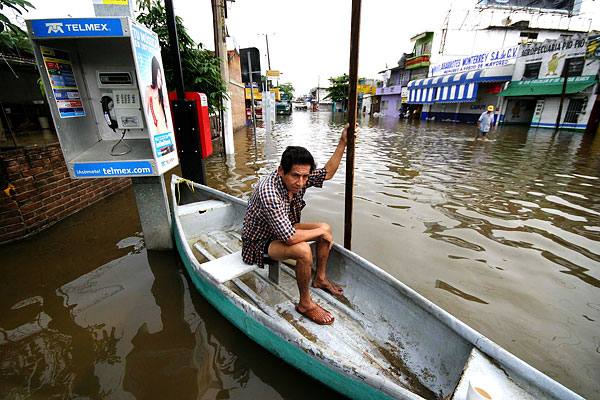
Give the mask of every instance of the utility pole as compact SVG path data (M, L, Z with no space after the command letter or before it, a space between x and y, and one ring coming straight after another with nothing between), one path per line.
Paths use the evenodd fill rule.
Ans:
M269 70L271 70L270 57L269 49L268 34L265 34L266 44L267 56L268 62L268 66Z
M215 53L220 59L220 70L222 79L225 84L228 95L228 99L222 99L222 124L224 145L226 154L234 154L232 111L231 102L231 94L228 89L229 83L228 58L226 44L225 10L226 4L226 0L211 0L213 16L213 25L215 48Z

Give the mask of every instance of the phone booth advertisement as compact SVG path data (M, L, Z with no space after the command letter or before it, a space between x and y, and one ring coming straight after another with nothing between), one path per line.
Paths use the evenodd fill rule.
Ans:
M179 164L158 37L154 32L126 17L99 17L28 20L27 27L65 161L72 178L91 178L159 176Z
M177 152L172 119L164 75L164 69L162 63L160 46L157 35L153 32L133 24L131 30L135 63L140 83L140 89L142 93L142 102L150 136L155 159L157 160L160 174L178 164Z

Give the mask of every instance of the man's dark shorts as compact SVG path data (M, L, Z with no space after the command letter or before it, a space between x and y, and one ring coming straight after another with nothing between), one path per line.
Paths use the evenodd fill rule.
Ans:
M267 264L275 261L269 256L268 251L270 244L276 239L271 239L266 242L264 247L263 250L263 263ZM264 264L263 267L264 269Z

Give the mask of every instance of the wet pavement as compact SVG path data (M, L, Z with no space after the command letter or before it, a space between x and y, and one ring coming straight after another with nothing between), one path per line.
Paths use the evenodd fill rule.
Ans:
M600 397L600 211L600 139L573 132L531 131L521 127L503 127L488 140L474 140L475 127L455 124L398 122L392 119L363 120L356 155L353 249L518 356L587 398ZM132 190L128 189L79 213L28 240L0 247L0 398L226 398L332 398L338 395L265 352L228 323L192 289L175 252L151 252L144 248ZM344 116L327 113L296 112L290 117L282 117L270 136L259 128L256 148L250 131L236 133L236 157L226 159L217 154L207 161L208 185L246 199L258 177L274 169L284 148L291 144L309 147L320 166L326 162L339 137ZM303 220L324 220L332 225L337 242L343 242L344 163L324 189L309 189Z

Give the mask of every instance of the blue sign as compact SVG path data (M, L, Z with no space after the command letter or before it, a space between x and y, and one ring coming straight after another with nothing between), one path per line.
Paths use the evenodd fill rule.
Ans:
M73 167L74 169L74 175L77 177L119 177L130 176L153 175L153 168L149 161L126 161L124 162L108 162L86 163L75 163Z
M87 37L110 36L123 36L123 32L120 18L69 18L67 19L57 19L31 20L32 35L37 38L68 37Z

